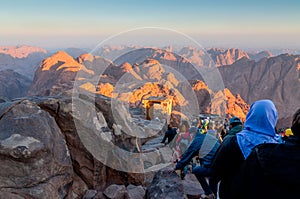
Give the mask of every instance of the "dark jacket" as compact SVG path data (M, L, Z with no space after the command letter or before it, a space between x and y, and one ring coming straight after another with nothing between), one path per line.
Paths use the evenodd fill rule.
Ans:
M211 166L214 176L216 176L220 181L221 179L219 190L219 194L221 199L231 199L230 193L230 189L232 181L244 159L243 155L238 145L236 136L235 136L230 135L226 136L218 150L215 156Z
M267 198L278 199L288 198L293 199L299 198L300 194L300 188L299 190L300 180L300 141L292 137L287 140L287 143L277 144L272 143L259 145L254 148L249 156L242 165L240 171L233 182L231 191L232 191L233 198L240 199L240 198L247 199L263 199Z
M241 125L237 125L233 127L223 136L225 137L229 135L235 135L239 132L243 130L243 126Z
M175 128L170 128L172 129L169 129L166 131L162 141L161 142L161 143L165 143L166 139L168 140L168 144L169 143L173 140L177 133Z
M215 153L220 145L220 144L217 138L211 135L206 133L202 134L198 132L193 140L187 149L182 156L180 160L176 165L176 166L175 170L180 169L182 170L192 159L193 157L198 156L199 156L202 165L206 167L210 167Z

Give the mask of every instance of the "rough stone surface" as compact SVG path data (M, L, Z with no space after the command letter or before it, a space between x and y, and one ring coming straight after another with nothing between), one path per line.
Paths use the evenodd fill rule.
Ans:
M126 187L123 185L119 185L113 184L109 186L108 186L103 193L107 198L112 199L124 199L126 191Z
M128 184L132 183L137 184L144 184L146 179L144 174L128 173L120 169L136 168L137 171L143 171L143 164L138 164L130 159L123 151L111 146L112 142L117 142L121 143L125 146L129 146L132 142L127 136L121 137L117 137L112 131L109 126L109 124L114 122L109 109L110 103L103 98L101 104L97 97L99 104L96 102L96 113L90 112L86 110L94 110L95 106L91 101L88 96L81 96L81 98L77 98L78 102L82 105L82 110L78 112L85 114L80 117L72 111L72 100L69 96L69 92L64 95L59 97L48 97L35 99L41 108L48 111L55 119L65 137L67 145L69 149L72 160L74 171L79 179L76 183L73 183L74 191L72 191L78 195L82 195L87 189L85 188L99 190L103 190L111 184ZM94 141L102 137L111 139L111 144L105 144L102 139L102 142ZM88 120L89 115L95 114L98 119L96 120ZM84 135L79 135L79 130L85 133ZM79 187L81 184L85 186L82 188ZM88 143L88 145L84 145L83 142ZM119 167L119 171L115 169ZM85 117L87 121L84 121Z
M126 199L144 199L145 197L145 190L142 186L138 186L132 185L131 184L127 186L127 194L125 198Z
M38 107L35 103L28 100L22 100L13 102L5 102L0 104L0 185L0 198L65 198L69 193L72 181L73 172L69 152L62 134L54 119L45 111Z
M216 65L216 66L229 65L242 58L246 58L249 59L249 57L247 53L239 49L233 49L235 48L229 49L213 48L207 51L210 54Z
M293 115L295 108L299 106L300 92L299 88L300 84L300 55L295 55L283 54L278 56L269 58L264 58L257 62L246 59L242 59L228 66L219 67L225 86L234 94L238 94L249 104L250 104L259 99L272 99L279 113L279 118L285 118ZM283 123L277 126L288 126L291 124Z
M187 198L187 197L184 193L184 188L182 180L178 177L176 173L170 173L171 169L169 168L167 169L163 169L159 171L156 173L152 182L147 188L146 194L146 198L151 199L165 198L166 199L180 199Z
M95 190L87 190L84 195L82 199L91 199L95 198L95 197L97 193L97 191Z
M190 173L186 175L183 181L184 191L184 192L187 196L189 199L200 198L201 194L205 193L204 192L200 184L196 178L193 174Z

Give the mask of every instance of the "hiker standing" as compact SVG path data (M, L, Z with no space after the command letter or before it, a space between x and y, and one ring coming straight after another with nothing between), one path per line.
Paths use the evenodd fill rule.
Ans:
M164 136L161 142L161 143L165 143L166 139L168 144L173 140L177 133L175 128L173 128L171 124L168 124L167 131L166 131Z

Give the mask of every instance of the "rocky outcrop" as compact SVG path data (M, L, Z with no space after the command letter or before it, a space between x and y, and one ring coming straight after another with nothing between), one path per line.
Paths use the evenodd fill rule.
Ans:
M235 96L231 93L229 89L226 88L224 91L225 97L226 97L227 105L226 113L229 118L235 116L239 117L243 121L245 121L247 113L248 113L250 106L243 100L239 94L235 95Z
M178 175L174 173L172 173L172 168L168 167L167 168L160 170L156 173L154 178L151 184L147 187L146 193L146 198L152 199L153 198L164 198L185 199L183 198L189 199L200 198L201 196L204 192L200 184L196 178L192 173L187 173L183 181Z
M92 71L87 69L86 67L79 63L73 58L69 55L63 51L59 51L50 57L44 60L36 71L35 73L35 77L31 86L28 92L28 95L38 95L42 96L55 95L67 90L73 88L74 81L78 71L82 71L87 75L92 75L95 73Z
M209 50L208 51L208 52L214 61L217 67L218 66L229 65L234 63L236 61L244 57L249 59L249 57L247 53L239 49L233 49L235 48L229 49L225 49L217 48L213 48Z
M129 133L136 132L125 109L118 107L119 112L112 115L111 104L108 98L98 95L95 104L89 96L82 95L78 98L71 98L71 93L64 93L64 95L53 97L31 97L12 102L4 102L0 104L0 128L1 132L0 141L1 170L0 175L0 196L11 197L18 195L24 198L32 196L36 197L59 198L69 197L74 198L81 198L87 190L91 189L99 191L103 191L111 184L127 185L132 184L142 185L150 182L152 178L146 170L143 161L148 161L149 157L144 157L139 154L129 153L125 151L136 152L140 149L140 142L135 135ZM145 129L145 135L151 129ZM160 163L158 159L154 164ZM77 111L73 111L74 106Z
M26 96L26 94L30 86L32 81L26 77L10 69L6 70L4 70L0 71L0 96L2 97L6 97L10 99Z
M225 86L234 94L238 94L249 104L250 104L259 99L270 99L274 102L279 114L279 118L284 118L293 115L295 108L299 106L300 93L299 89L300 83L300 73L299 69L300 63L300 55L293 55L285 54L279 56L268 58L264 58L257 62L246 59L242 59L229 66L218 67L223 78Z
M147 188L146 194L146 198L157 199L161 198L170 199L180 199L187 198L187 197L184 193L184 189L182 180L178 177L176 173L170 173L171 169L165 169L161 170L156 173L152 182Z
M69 152L62 133L55 121L47 112L38 107L36 103L28 100L20 100L20 101L0 103L0 129L1 133L0 138L0 198L64 198L68 196L72 182L73 169Z

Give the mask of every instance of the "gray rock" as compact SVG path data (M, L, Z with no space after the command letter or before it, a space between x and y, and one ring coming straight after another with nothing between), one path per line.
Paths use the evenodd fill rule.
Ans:
M127 194L125 198L128 199L144 199L145 197L145 190L142 186L138 186L132 185L131 184L127 186Z
M0 158L0 198L65 198L69 193L72 181L73 170L69 153L63 136L54 119L46 112L41 109L33 102L26 100L11 103L5 102L0 104Z
M103 192L98 192L93 199L108 199L104 196Z
M87 190L83 197L83 199L92 199L96 196L97 192L96 190Z
M158 199L162 198L167 199L182 199L187 198L185 194L184 193L184 189L182 180L178 177L176 173L171 173L169 172L173 169L169 168L165 168L165 169L160 170L156 173L152 182L147 188L146 194L146 198L153 199Z
M200 198L201 194L205 193L204 192L200 184L194 175L190 173L186 175L183 181L184 192L187 196L189 199Z
M119 185L113 184L108 187L107 187L103 193L104 195L110 199L124 199L126 191L126 189L124 185Z

